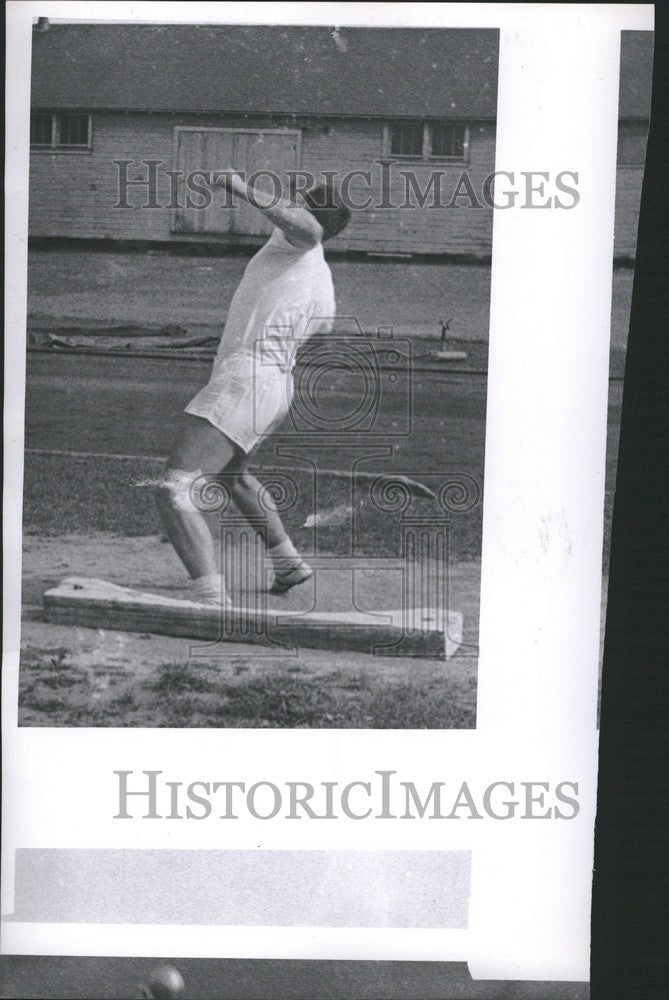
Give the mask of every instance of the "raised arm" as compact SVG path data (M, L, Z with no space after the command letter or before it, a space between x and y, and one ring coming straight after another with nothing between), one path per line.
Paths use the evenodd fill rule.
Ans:
M323 240L323 229L314 216L305 208L295 204L288 199L282 198L277 204L270 207L263 207L262 202L266 195L250 184L244 181L238 174L231 170L227 170L214 173L212 183L213 187L223 187L246 200L282 231L288 241L297 248L311 248Z

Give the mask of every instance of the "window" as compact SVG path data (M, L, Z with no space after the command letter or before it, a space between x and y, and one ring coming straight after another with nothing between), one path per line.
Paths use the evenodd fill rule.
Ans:
M648 123L644 121L620 121L618 129L618 139L617 162L618 166L643 166L645 161L648 127Z
M462 161L466 159L468 147L468 127L465 123L444 121L431 123L420 121L405 121L391 122L388 127L386 149L387 155L426 160L433 159L444 159Z
M420 122L402 122L392 124L390 131L390 151L391 155L422 157L423 151L424 128Z
M89 117L87 114L61 114L56 116L58 133L58 137L57 141L59 146L73 146L86 148L88 145L88 139Z
M31 116L30 129L30 142L31 146L51 146L52 138L52 115L47 113L33 113Z
M40 112L31 113L30 143L32 148L38 149L67 150L85 150L90 149L91 117L88 113Z
M439 122L434 124L430 127L431 133L431 156L441 158L464 159L465 146L466 142L465 127L458 123Z

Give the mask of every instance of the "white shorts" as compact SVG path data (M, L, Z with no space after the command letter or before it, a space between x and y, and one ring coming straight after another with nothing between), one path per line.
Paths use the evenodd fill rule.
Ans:
M275 365L256 363L252 355L238 355L216 358L209 381L185 407L185 412L204 418L228 437L246 453L250 452L263 438L268 436L282 421L289 411L293 392L292 372Z

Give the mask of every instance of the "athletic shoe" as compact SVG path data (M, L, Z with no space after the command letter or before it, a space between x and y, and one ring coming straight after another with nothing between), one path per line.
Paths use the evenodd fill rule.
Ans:
M297 565L285 570L275 573L274 579L269 592L273 594L283 594L295 586L306 581L313 576L313 571L307 563L303 561Z

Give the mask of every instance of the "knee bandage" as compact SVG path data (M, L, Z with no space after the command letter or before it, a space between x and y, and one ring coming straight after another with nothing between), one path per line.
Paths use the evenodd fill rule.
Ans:
M202 474L200 469L190 472L178 469L170 469L166 474L162 485L169 493L173 505L177 510L192 512L197 510L192 501L191 491L194 483Z

